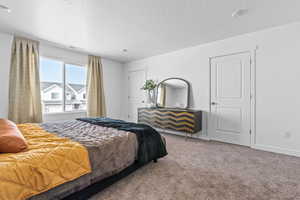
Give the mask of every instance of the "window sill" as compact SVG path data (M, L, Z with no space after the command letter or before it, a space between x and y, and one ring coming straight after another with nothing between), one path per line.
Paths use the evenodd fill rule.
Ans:
M83 110L79 110L81 111L74 111L60 112L52 113L48 113L42 114L45 116L57 115L61 115L76 114L86 114L87 112Z

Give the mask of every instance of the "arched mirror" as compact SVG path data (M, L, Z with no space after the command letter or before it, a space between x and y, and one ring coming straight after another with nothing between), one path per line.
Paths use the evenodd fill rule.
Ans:
M156 102L157 107L166 108L172 108L187 109L189 106L189 92L190 88L189 84L186 80L179 78L169 78L162 81L157 85Z

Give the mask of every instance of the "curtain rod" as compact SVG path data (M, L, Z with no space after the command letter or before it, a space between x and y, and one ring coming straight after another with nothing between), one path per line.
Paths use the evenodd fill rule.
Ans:
M62 44L48 40L29 34L23 32L15 31L6 31L0 28L0 31L4 33L12 35L15 37L21 37L26 38L31 40L35 40L39 42L41 43L39 44L44 44L58 48L75 52L83 54L88 56L89 55L99 56L102 58L120 63L122 64L124 62L114 59L94 53L89 52L79 47L71 48L69 47L73 47L70 45L70 46Z

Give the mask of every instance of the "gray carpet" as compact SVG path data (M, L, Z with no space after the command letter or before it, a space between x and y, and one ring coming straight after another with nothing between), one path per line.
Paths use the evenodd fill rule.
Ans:
M209 142L191 139L185 141L183 137L168 135L164 135L167 140L168 156L158 161L158 163L152 163L142 168L91 198L91 200L224 200L278 200L300 200L300 158L254 150L246 147L215 142Z

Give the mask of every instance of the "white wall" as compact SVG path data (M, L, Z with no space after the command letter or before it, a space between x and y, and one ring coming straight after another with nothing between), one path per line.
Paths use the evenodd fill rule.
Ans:
M104 85L106 101L106 105L108 117L119 119L121 118L122 109L123 94L122 96L123 90L123 76L124 72L123 70L124 68L122 64L110 60L104 59L102 59L104 81Z
M123 65L115 61L103 58L102 61L103 66L104 86L107 109L107 116L113 118L120 118L121 116L122 89L123 71ZM7 118L8 102L9 71L10 66L10 62L11 48L13 37L12 35L6 34L0 32L0 79L1 83L0 88L0 117ZM40 44L40 55L46 57L60 59L70 63L86 65L88 60L87 55L72 51L54 47L47 44ZM45 121L60 120L73 119L87 115L84 113L74 113L70 114L62 113L60 114L43 116Z
M125 64L125 73L132 69L139 68L147 68L147 78L151 78L157 80L161 80L170 77L180 77L188 80L191 84L191 107L209 112L209 57L255 49L258 46L256 53L256 140L254 148L258 148L300 156L300 119L299 115L300 105L300 94L299 90L300 80L300 23L295 23L262 31L231 38L224 40L184 49L174 52L145 59ZM123 110L123 118L127 113L127 109ZM204 121L204 130L206 127L206 122ZM126 102L124 102L124 108L126 107ZM123 91L128 91L128 88Z
M7 118L8 112L8 100L9 82L9 69L11 53L11 49L12 37L9 35L0 33L0 118Z

